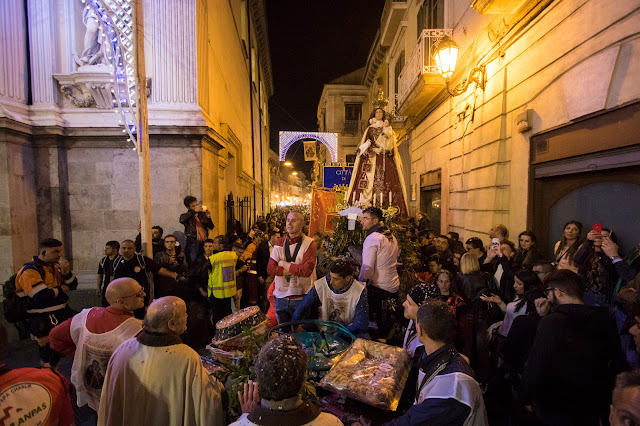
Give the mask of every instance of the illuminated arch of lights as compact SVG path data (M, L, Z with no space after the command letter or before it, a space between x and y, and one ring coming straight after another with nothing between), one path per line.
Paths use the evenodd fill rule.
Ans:
M338 137L336 133L322 132L307 132L285 131L281 131L279 137L279 160L284 162L286 153L293 144L298 141L312 139L320 142L327 147L331 156L331 162L338 162Z

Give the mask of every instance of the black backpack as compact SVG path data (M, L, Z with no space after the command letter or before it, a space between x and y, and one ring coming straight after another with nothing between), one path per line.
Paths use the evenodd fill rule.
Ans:
M10 323L14 323L24 321L27 319L27 304L30 297L18 297L16 290L16 282L17 274L13 274L3 285L3 311L5 319ZM35 268L42 278L44 274L44 271L36 264Z
M13 274L3 285L3 294L4 298L3 303L3 310L4 316L9 323L14 323L26 320L27 316L26 307L26 298L19 297L16 292L16 278L17 274Z

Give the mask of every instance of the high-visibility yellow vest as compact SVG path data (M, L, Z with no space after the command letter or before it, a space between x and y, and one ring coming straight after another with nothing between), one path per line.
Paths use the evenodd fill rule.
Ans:
M236 293L236 275L235 271L237 256L235 252L231 251L224 251L212 255L208 258L212 266L212 270L209 274L208 287L208 295L219 299L233 297Z

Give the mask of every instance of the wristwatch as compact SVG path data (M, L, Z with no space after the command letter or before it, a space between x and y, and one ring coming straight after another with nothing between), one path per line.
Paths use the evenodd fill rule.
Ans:
M618 263L616 262L624 260L620 257L620 256L616 255L617 256L613 256L612 255L611 260L613 263Z

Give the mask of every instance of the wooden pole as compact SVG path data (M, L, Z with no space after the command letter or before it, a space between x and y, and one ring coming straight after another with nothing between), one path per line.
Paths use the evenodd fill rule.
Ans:
M150 179L149 138L147 107L145 62L144 51L144 31L143 8L143 0L134 0L134 9L133 13L134 21L135 55L137 87L137 101L139 122L137 128L139 167L139 191L142 253L148 257L153 258L151 227L151 202ZM154 299L154 284L150 281L150 300Z

